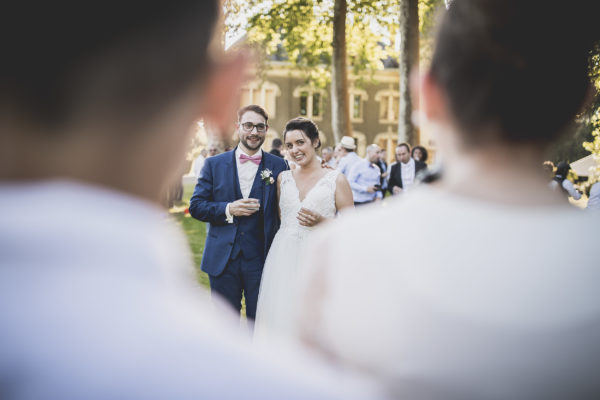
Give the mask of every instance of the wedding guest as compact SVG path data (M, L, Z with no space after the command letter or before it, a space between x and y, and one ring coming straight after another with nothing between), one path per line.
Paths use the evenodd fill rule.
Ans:
M197 158L194 160L193 167L194 174L196 178L197 179L198 179L202 170L204 163L204 162L208 155L208 151L204 147L201 151Z
M428 158L428 153L425 147L421 146L414 146L412 149L411 153L411 157L416 161L420 161L421 162L426 163Z
M380 178L381 180L381 170L376 164L379 159L380 148L376 144L372 144L367 147L366 158L360 160L354 164L349 174L348 180L353 193L354 205L359 206L371 203L374 201L382 198Z
M278 157L283 158L285 158L284 157L281 152L283 145L282 139L276 138L274 139L273 139L271 147L272 147L270 153Z
M379 156L376 164L379 168L381 174L380 183L382 195L384 195L387 190L387 186L388 166L386 160L386 153L387 155L386 149L380 149L378 156Z
M335 160L336 166L336 168L339 163L339 161L341 158L341 146L342 145L338 144L334 147L333 157Z
M579 200L581 197L581 193L576 189L571 181L567 177L570 170L570 165L566 162L562 161L557 164L556 169L553 180L550 183L550 187L554 190L563 192L565 195L565 197L571 197L575 200Z
M339 151L339 158L337 166L337 169L341 172L348 178L351 170L355 163L359 162L362 159L355 153L356 146L354 138L347 136L343 136L339 144L340 148Z
M304 311L298 322L301 338L328 359L372 374L396 399L600 399L600 302L600 266L597 253L600 215L580 212L565 204L559 193L552 193L539 167L548 146L574 122L592 91L588 73L590 50L600 37L600 28L596 21L600 4L581 0L570 1L568 8L559 2L540 2L516 0L453 0L442 19L430 67L421 81L420 101L426 118L423 127L433 129L444 161L444 177L434 184L416 187L410 195L338 220L314 235L313 246L300 270L306 272L299 308Z
M336 168L336 161L334 157L334 151L332 147L324 147L321 153L323 161L330 167L332 168Z
M542 165L543 170L547 176L549 180L552 180L554 178L555 172L555 167L553 162L546 160L548 161L544 161Z
M600 182L596 182L591 186L588 201L586 208L586 210L596 210L594 211L600 210Z
M219 153L219 147L214 143L213 143L209 146L208 151L208 157L212 157L218 155Z
M396 160L397 162L391 166L389 175L388 188L390 194L395 195L399 194L413 186L419 173L426 171L427 167L423 161L414 160L411 156L410 146L406 143L401 143L395 148Z
M212 45L220 19L221 4L218 0L154 2L140 1L115 2L91 0L79 3L62 2L7 2L2 6L0 82L0 364L0 397L4 400L73 399L299 399L346 398L346 382L339 384L337 376L321 378L310 372L321 367L303 358L289 358L288 352L258 352L245 337L234 333L235 323L221 311L218 318L212 309L222 307L218 300L211 304L195 279L195 269L185 235L160 204L162 196L178 174L193 133L192 126L200 117L225 132L244 76L247 56L243 54L223 56Z

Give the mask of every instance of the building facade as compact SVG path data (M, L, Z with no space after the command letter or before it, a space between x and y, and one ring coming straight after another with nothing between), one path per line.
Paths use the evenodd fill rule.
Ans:
M265 108L270 116L268 134L264 144L268 150L272 139L278 137L282 139L282 132L287 121L298 116L303 116L311 119L320 127L322 146L335 146L331 122L332 118L329 86L323 89L307 84L302 72L285 62L271 61L260 79L256 78L242 87L240 95L240 105L257 104ZM349 109L353 130L352 135L357 141L357 153L364 157L367 144L374 143L385 149L389 160L393 159L394 149L398 141L399 85L399 72L397 68L386 68L375 72L372 79L365 79L359 86L357 76L349 76Z

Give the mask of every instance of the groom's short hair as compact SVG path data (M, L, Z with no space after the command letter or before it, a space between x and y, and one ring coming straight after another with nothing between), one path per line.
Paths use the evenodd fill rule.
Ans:
M243 115L247 112L251 111L256 113L260 115L265 119L265 123L269 122L268 121L268 115L265 109L258 105L248 105L239 109L237 113L238 121L239 122L240 122Z
M166 2L92 0L81 2L36 2L35 10L26 2L10 1L3 5L0 39L3 57L0 66L0 119L17 116L21 119L32 122L46 132L55 131L80 117L121 123L129 127L136 127L170 106L184 91L206 79L213 64L210 55L214 29L219 18L220 0L177 0Z

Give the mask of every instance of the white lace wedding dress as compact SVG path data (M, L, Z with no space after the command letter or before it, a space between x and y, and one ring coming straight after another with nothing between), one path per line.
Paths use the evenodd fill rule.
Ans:
M274 239L266 260L262 277L256 315L254 335L255 340L261 342L267 342L280 339L288 334L292 328L292 310L296 296L298 269L298 262L305 250L306 239L314 228L301 226L297 218L297 214L302 207L318 213L324 217L331 218L336 214L335 198L336 180L339 172L335 170L327 173L308 191L304 199L300 200L300 195L291 171L285 171L281 173L280 199L279 204L281 212L281 225Z

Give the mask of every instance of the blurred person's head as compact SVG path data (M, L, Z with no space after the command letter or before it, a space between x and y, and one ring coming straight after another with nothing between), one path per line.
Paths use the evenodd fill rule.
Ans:
M329 162L333 157L333 155L334 151L332 147L326 147L322 149L322 157L325 162Z
M368 146L367 145L366 154L366 158L369 162L374 163L378 161L379 159L379 153L381 149L376 144L372 144Z
M244 58L226 59L214 54L213 34L220 15L220 1L208 0L200 2L178 1L169 3L127 2L123 3L89 2L68 4L68 8L52 3L38 3L33 13L29 4L14 2L3 5L2 40L3 58L0 69L0 180L31 180L66 178L104 185L157 201L176 176L193 132L191 125L201 117L220 129L227 126L227 114L231 113L236 91L243 77Z
M507 145L529 145L533 148L545 146L567 128L584 105L590 86L588 74L589 51L598 37L598 2L578 0L568 3L513 0L459 0L451 3L441 22L429 74L424 82L425 108L429 118L450 124L459 133L461 146L478 147L498 144Z
M386 149L382 149L384 148L380 149L379 154L379 160L384 161L385 161L386 157L386 153L387 153Z
M396 162L400 162L405 164L409 162L411 158L411 154L410 145L407 143L401 143L399 144L398 144L395 150Z
M217 145L215 144L211 144L208 149L208 156L211 157L216 155L219 154L219 150Z
M341 144L339 144L335 146L334 151L334 155L333 153L334 158L339 159L342 155L342 149Z
M424 146L414 146L411 152L411 157L415 160L417 161L426 162L428 158L428 153Z
M354 138L350 136L343 136L339 144L340 148L340 152L341 156L347 155L349 153L354 152L356 148L356 144Z
M542 167L544 171L549 178L552 178L554 175L554 169L555 167L552 161L544 161L542 165Z
M276 138L274 139L273 139L271 147L273 148L271 149L281 150L283 143L281 139L277 138Z
M208 156L208 152L206 148L205 148L200 151L200 155L205 158Z
M563 161L560 161L556 166L555 177L561 179L566 179L570 170L570 166L567 162Z
M301 166L309 164L315 159L316 151L320 146L319 131L317 125L312 121L306 118L298 117L287 122L285 127L283 136L287 152L292 161Z
M237 113L238 119L237 127L240 141L240 146L245 152L253 154L259 150L264 142L268 128L268 115L264 109L257 105L250 105L240 108Z

